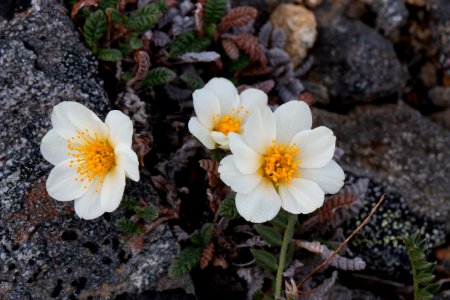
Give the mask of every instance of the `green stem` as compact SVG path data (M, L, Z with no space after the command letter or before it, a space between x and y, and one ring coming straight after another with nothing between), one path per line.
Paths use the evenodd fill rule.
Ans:
M294 227L296 223L297 219L297 215L292 214L288 213L288 222L285 231L281 247L276 277L275 288L275 299L281 299L281 292L283 273L285 266L286 257L286 253L294 232Z

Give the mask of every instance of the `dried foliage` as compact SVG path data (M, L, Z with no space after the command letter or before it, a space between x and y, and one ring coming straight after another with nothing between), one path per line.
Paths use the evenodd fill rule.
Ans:
M222 18L220 23L218 26L218 31L225 31L234 27L242 26L255 19L257 15L257 10L252 7L241 6L232 9Z
M330 265L338 269L349 271L356 271L365 270L366 264L362 259L358 257L350 259L337 255L330 261ZM295 243L298 247L303 248L309 251L320 255L325 260L331 257L334 252L330 250L324 245L319 242L311 242L296 240Z
M153 136L149 133L138 133L140 134L135 134L133 137L133 146L132 144L133 151L135 151L138 157L139 162L140 166L145 166L144 161L145 156L151 151L153 144Z
M249 61L256 62L264 66L266 65L267 61L266 56L264 52L259 43L258 39L253 35L249 33L245 32L241 32L239 35L223 34L221 38L230 40L234 42L238 48L248 55Z
M203 250L200 261L200 268L203 269L207 267L213 259L214 257L214 251L215 247L213 242L210 242L208 246L205 248Z

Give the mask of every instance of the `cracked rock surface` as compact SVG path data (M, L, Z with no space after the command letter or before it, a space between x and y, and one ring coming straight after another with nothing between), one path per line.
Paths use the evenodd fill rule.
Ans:
M68 100L82 103L104 118L109 106L101 81L98 77L96 60L79 41L79 37L70 20L60 6L35 8L9 21L0 21L0 131L0 299L113 299L119 295L134 296L161 286L160 282L166 275L169 264L180 248L166 224L146 236L143 247L138 254L131 248L131 237L118 231L115 222L124 214L120 210L91 221L82 220L73 213L73 202L59 202L49 198L45 189L45 181L52 166L40 156L39 145L44 134L51 128L50 115L53 106L61 101ZM141 182L127 185L127 193L145 201L155 203L159 198L149 180L150 176L141 176Z

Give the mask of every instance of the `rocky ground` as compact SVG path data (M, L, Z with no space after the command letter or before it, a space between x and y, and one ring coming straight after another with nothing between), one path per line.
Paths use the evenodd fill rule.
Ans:
M344 226L344 234L349 233L365 216L382 194L387 193L387 199L380 210L349 248L368 263L365 273L343 274L340 282L331 291L327 299L386 299L386 294L408 294L409 269L405 247L399 244L403 235L420 229L428 239L438 263L438 278L450 277L449 239L450 233L450 76L450 3L446 0L343 0L331 1L306 0L296 14L295 27L287 38L293 49L285 49L299 66L309 55L314 57L314 66L301 80L315 100L313 112L316 123L332 128L338 138L337 145L343 152L339 160L347 174L348 185L360 179L367 180L368 187L362 207L354 218ZM0 125L3 129L0 136L0 299L195 299L194 286L189 276L175 281L167 276L168 266L180 247L170 228L175 224L165 224L145 236L144 244L136 250L132 237L119 231L114 223L125 214L119 211L92 221L83 221L75 216L71 205L50 199L45 190L45 179L51 167L39 154L39 143L50 126L50 111L57 102L68 100L83 103L103 117L115 101L109 100L105 90L110 91L99 76L97 61L84 46L64 7L52 1L8 1L0 3ZM188 139L183 115L168 120L180 126L166 134L167 124L156 126L153 121L156 154L145 161L156 164L169 156L158 152L167 144L182 143ZM153 185L148 171L143 171L141 183L128 186L127 194L153 205L163 201ZM269 18L275 23L293 13L291 9L279 9L270 16L271 9L260 1L242 1L259 9L260 15L256 22L262 24ZM178 153L193 152L176 171L182 175L197 174L197 162L192 159L204 155L198 148L183 150L171 149L174 162ZM193 275L197 296L201 299L222 298L201 285L216 286L196 270ZM445 283L437 299L450 299L450 289ZM154 115L164 113L164 109L152 107ZM192 229L193 224L184 220L180 222ZM231 279L219 286L231 285ZM186 202L185 215L191 202ZM207 216L200 212L195 218ZM237 282L243 291L243 282Z

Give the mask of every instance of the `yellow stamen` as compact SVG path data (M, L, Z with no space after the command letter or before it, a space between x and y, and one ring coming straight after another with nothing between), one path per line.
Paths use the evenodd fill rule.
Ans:
M98 178L98 185L95 190L97 193L99 189L98 186L102 184L106 175L115 164L115 159L114 150L111 146L108 141L103 139L96 133L90 134L86 128L85 132L79 132L70 139L68 141L68 146L69 151L68 154L74 158L70 162L69 168L76 167L76 172L80 175L74 179L75 181L82 182L86 181L91 182ZM87 189L88 185L84 185L84 188Z
M241 129L241 125L244 115L248 114L248 110L244 110L244 106L240 106L238 109L232 108L231 113L222 116L218 114L213 117L213 121L215 125L213 129L215 131L221 132L227 136L230 132L234 132L239 133Z
M271 180L277 186L281 183L290 183L292 178L300 176L298 169L298 167L301 162L298 156L301 150L297 148L295 144L291 145L286 145L280 144L276 145L274 141L264 156L263 172L265 177Z

